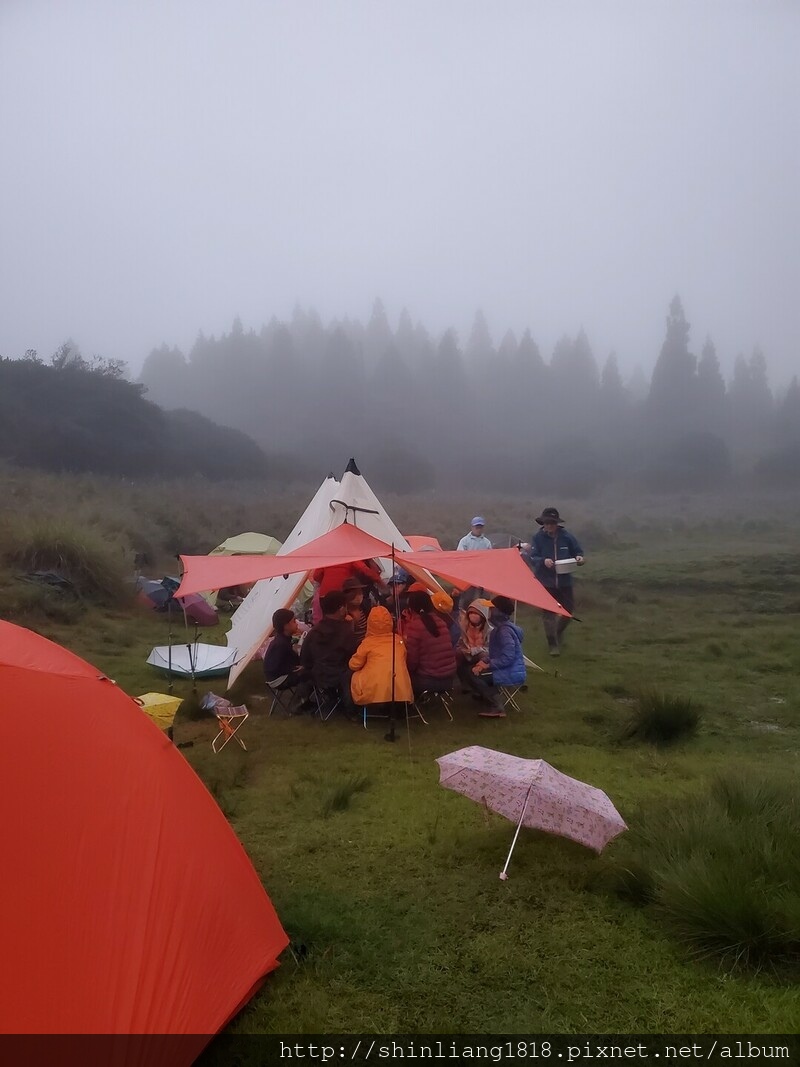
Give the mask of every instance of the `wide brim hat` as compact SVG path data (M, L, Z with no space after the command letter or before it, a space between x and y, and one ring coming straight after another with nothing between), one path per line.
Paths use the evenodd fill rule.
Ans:
M564 525L564 519L560 516L557 508L553 507L545 507L542 512L535 520L537 524L542 525L547 521L553 521L560 525Z

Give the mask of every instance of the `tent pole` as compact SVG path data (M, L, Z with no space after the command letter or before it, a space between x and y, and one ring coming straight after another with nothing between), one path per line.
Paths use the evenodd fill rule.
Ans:
M505 881L508 877L507 872L510 861L523 821L530 799L533 783L531 783L526 796L522 811L510 849L503 869L500 874L500 879Z
M389 731L384 738L387 742L396 742L395 725L395 686L396 664L396 643L397 635L393 626L392 637L391 681L391 699L389 717ZM392 543L391 550L392 572L392 578L395 574L395 568L396 562L394 541ZM396 593L396 583L392 581L393 593ZM395 611L395 620L398 614Z
M172 661L172 620L170 599L167 602L168 626L168 693L172 696L173 688Z

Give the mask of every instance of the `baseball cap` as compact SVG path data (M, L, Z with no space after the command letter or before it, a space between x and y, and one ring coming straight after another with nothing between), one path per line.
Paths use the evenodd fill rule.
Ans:
M471 526L485 526L485 519L479 515L472 518L471 522Z

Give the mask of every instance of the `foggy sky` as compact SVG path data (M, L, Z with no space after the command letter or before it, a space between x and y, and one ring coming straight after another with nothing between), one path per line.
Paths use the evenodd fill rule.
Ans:
M661 345L668 302L679 291L691 325L694 352L710 332L727 374L738 351L762 345L776 385L800 371L800 6L796 1L432 0L0 0L0 355L18 356L33 347L46 357L69 336L90 354L127 359L135 373L151 348L164 342L189 350L198 330L220 334L238 313L247 328L290 315L296 302L332 317L368 318L375 296L383 298L393 326L403 305L434 332L454 324L465 341L476 309L483 309L496 344L505 330L531 328L547 359L559 335L585 328L599 360L615 349L625 373L639 362L649 371Z

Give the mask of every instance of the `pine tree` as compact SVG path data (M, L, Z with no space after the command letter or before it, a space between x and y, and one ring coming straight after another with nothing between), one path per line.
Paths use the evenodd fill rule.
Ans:
M791 443L800 441L800 383L797 376L794 376L777 409L775 424L777 440L783 443Z
M467 367L470 371L479 370L489 365L494 355L494 349L485 317L482 311L478 310L475 315L469 339L466 346L464 356Z
M394 338L388 320L383 302L377 297L373 305L372 313L364 334L364 354L366 365L369 367L374 365L394 343Z
M698 408L696 392L696 357L688 351L690 327L686 320L680 298L676 295L671 302L666 323L666 336L653 371L647 405L651 429L657 438L670 441L678 440L684 434L697 428Z
M711 433L721 436L725 429L726 388L713 342L709 336L705 341L697 367L697 399L700 417L705 428Z

